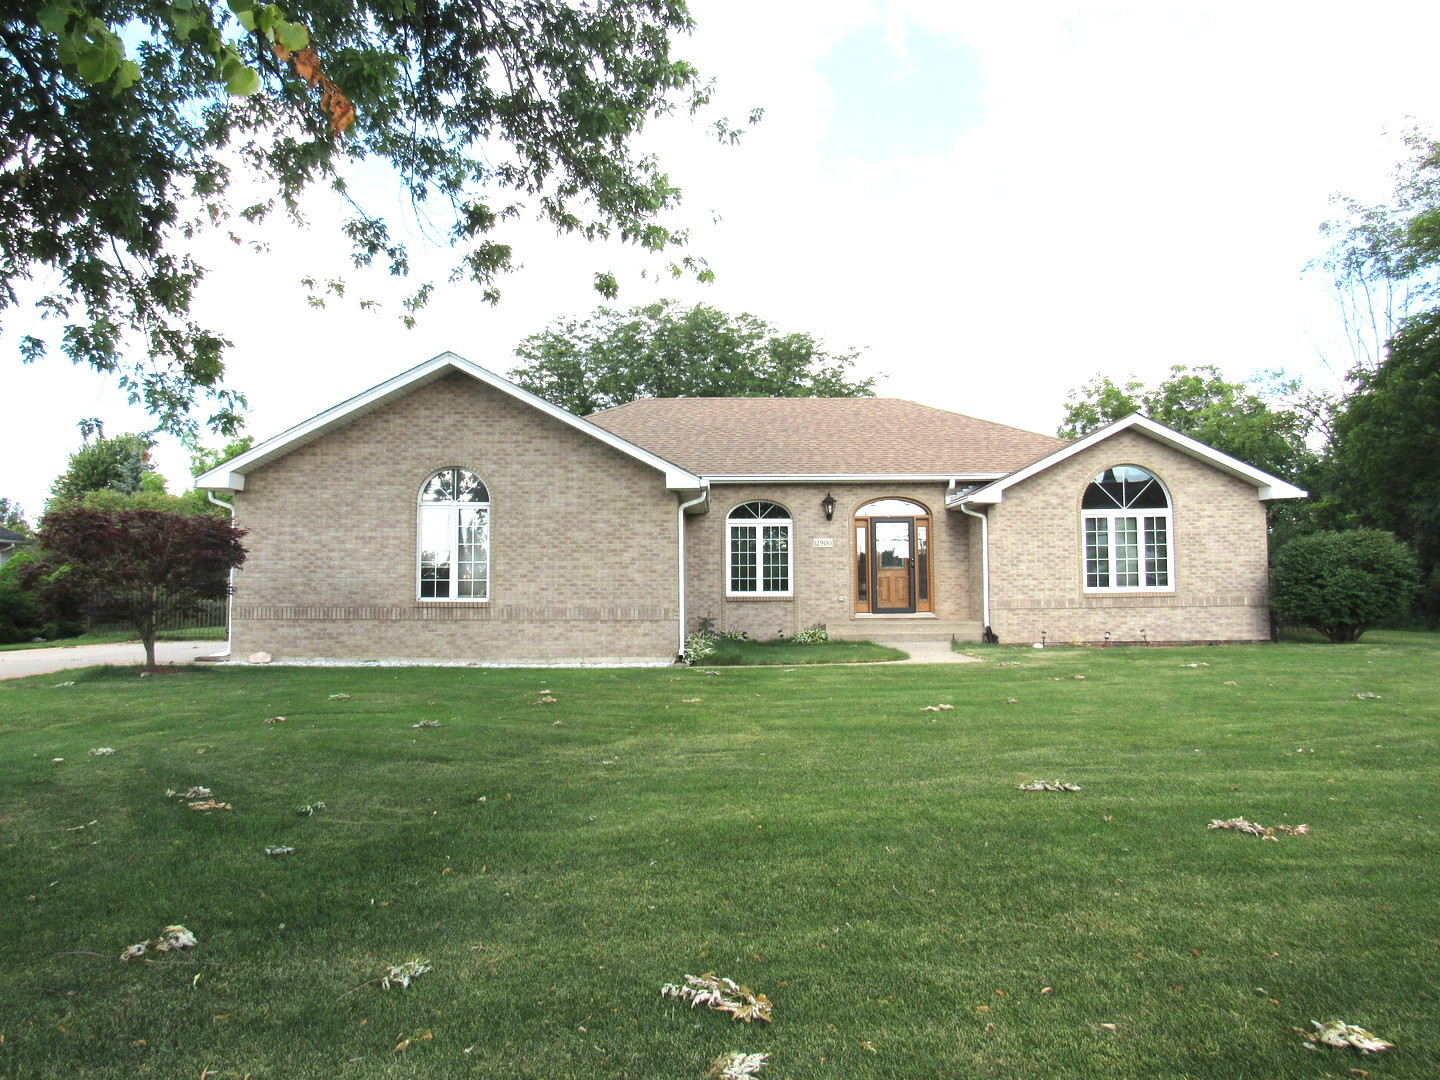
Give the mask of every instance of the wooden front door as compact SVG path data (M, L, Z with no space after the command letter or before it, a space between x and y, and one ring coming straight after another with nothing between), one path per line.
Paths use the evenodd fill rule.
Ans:
M871 553L870 564L872 573L871 610L876 613L910 613L915 611L915 520L911 518L871 518Z

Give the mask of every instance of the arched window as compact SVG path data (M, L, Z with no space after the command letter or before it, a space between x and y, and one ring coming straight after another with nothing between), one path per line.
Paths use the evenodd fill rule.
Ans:
M735 507L727 517L727 596L792 596L792 521L789 511L781 505L766 501L750 501Z
M423 600L487 600L489 561L489 495L485 485L475 473L457 467L448 467L433 474L421 488L418 503L418 573L417 596Z
M1169 496L1159 479L1145 470L1130 464L1105 469L1089 484L1082 499L1085 589L1089 591L1113 591L1174 590L1171 557L1171 512Z

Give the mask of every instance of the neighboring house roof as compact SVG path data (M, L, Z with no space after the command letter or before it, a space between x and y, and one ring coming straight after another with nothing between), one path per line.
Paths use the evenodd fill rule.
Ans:
M9 529L4 527L0 527L0 544L11 546L28 543L30 539Z
M1160 442L1256 486L1258 500L1304 498L1307 492L1281 479L1223 453L1138 413L1133 413L1081 438L1062 445L1059 449L1025 464L1003 478L979 488L957 493L946 500L948 504L995 504L1003 501L1007 489L1123 431L1137 430Z
M713 481L776 478L838 479L848 477L928 478L989 480L1003 475L1066 444L1060 439L896 398L692 398L642 399L590 415L589 421Z
M466 374L605 444L663 473L668 490L700 490L704 485L699 478L650 451L551 404L482 367L448 351L390 379L319 414L258 445L196 478L195 487L207 490L244 491L246 474L287 454L356 419L453 372Z

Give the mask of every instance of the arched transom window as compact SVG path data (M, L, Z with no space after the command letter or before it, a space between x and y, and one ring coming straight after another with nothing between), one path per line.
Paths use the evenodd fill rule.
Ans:
M727 594L734 596L792 596L792 536L793 524L789 511L778 503L757 500L740 504L727 517Z
M1156 476L1134 465L1120 465L1104 470L1088 485L1082 499L1084 542L1084 579L1086 591L1113 591L1174 590L1171 548L1171 506L1168 494Z
M475 473L455 466L436 471L423 485L419 495L417 596L423 600L487 600L489 569L489 495L486 486Z

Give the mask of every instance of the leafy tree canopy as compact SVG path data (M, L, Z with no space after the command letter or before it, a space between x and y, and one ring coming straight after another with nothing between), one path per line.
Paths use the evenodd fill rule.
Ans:
M222 518L206 515L185 515L145 509L106 510L70 504L49 511L42 520L39 535L40 557L22 570L22 581L35 590L42 607L61 610L76 608L93 618L127 620L142 639L147 667L155 667L154 647L158 626L165 617L194 613L202 600L223 598L228 592L228 572L242 563L246 555L240 540L246 532Z
M1356 391L1346 402L1336 420L1335 458L1345 499L1357 508L1363 522L1390 530L1415 548L1427 570L1440 562L1440 312L1439 308L1408 317L1391 341L1385 359L1374 370L1360 374Z
M0 526L8 529L22 536L30 536L32 531L21 505L4 497L0 497Z
M840 397L874 396L875 378L855 379L851 374L858 351L831 353L807 333L783 333L750 313L733 316L701 303L688 308L671 299L621 312L603 307L584 320L560 320L517 345L516 353L525 363L509 372L508 377L523 388L580 416L646 397L722 397L729 396Z
M1409 152L1397 169L1395 187L1389 202L1373 206L1342 198L1343 216L1326 228L1335 241L1324 265L1335 271L1337 286L1355 298L1356 324L1370 327L1382 346L1360 356L1348 372L1350 390L1334 407L1330 453L1326 461L1334 505L1343 511L1343 522L1391 530L1414 548L1427 581L1419 610L1433 621L1440 621L1440 404L1440 140L1415 129L1404 138Z
M205 447L197 444L193 446L190 456L190 472L192 477L197 477L204 473L249 450L254 444L254 436L248 435L230 440L224 447L215 448Z
M1097 376L1082 387L1070 392L1058 434L1063 438L1078 438L1136 411L1227 454L1281 477L1295 478L1313 463L1314 456L1305 443L1312 420L1297 411L1273 408L1245 384L1226 381L1216 367L1174 365L1168 378L1150 388L1133 375L1120 385L1107 376Z
M81 421L83 445L70 456L65 472L56 478L51 488L51 504L76 500L90 492L105 490L125 495L144 491L164 493L165 481L158 473L151 457L153 441L148 434L125 433L111 437L104 436L102 427L93 421Z
M629 146L646 121L677 109L704 105L709 88L690 64L671 56L671 41L693 26L683 0L617 0L581 5L559 0L357 0L292 0L281 7L242 0L39 0L33 5L8 5L0 18L0 294L0 311L19 304L27 280L46 290L40 308L62 324L61 347L72 360L112 373L167 431L190 432L196 399L209 399L211 427L233 434L244 398L224 386L224 334L190 317L191 300L204 272L191 253L191 241L203 231L258 229L277 208L299 220L298 197L314 183L327 182L344 194L346 167L369 159L388 164L423 215L462 250L455 276L476 282L493 302L499 277L516 264L496 228L523 210L588 239L613 237L673 256L686 238L661 222L680 194L655 159ZM408 273L409 257L384 218L357 206L345 228L357 266L379 262L397 275ZM261 316L267 296L259 283L253 294L237 298L235 310ZM43 355L47 342L30 335L19 343L26 360ZM702 262L682 257L671 269L709 275ZM617 282L602 272L596 287L612 296ZM231 193L237 176L261 198ZM413 311L430 291L423 284L406 304ZM716 125L723 139L737 135L723 120Z

